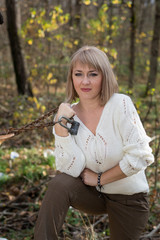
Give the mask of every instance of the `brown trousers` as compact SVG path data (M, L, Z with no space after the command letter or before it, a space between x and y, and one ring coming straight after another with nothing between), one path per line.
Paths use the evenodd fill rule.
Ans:
M148 208L147 193L140 193L132 195L110 194L106 194L102 193L100 198L100 193L93 187L88 186L83 183L80 177L76 178L70 176L66 174L62 173L53 178L48 185L48 189L45 196L41 207L35 229L35 240L58 240L58 234L60 231L64 222L68 209L71 206L82 211L86 213L95 215L100 214L108 213L109 218L110 230L110 240L138 240L148 220Z

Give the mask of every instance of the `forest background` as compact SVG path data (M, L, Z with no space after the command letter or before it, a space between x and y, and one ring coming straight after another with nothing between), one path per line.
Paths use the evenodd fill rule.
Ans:
M103 50L108 56L118 81L120 92L130 95L137 109L148 135L152 138L151 145L156 161L146 171L150 187L149 201L150 205L150 214L148 223L141 239L160 239L160 181L159 177L160 169L160 119L159 115L160 107L160 59L159 55L160 41L160 0L64 0L33 0L0 0L0 11L4 22L0 27L0 133L11 127L18 128L36 119L57 106L65 99L65 85L69 60L72 54L80 47L84 45L94 45ZM0 154L0 237L5 237L9 240L33 240L33 231L38 211L49 181L56 173L55 169L54 148L54 140L51 127L45 128L22 133L6 141L1 145ZM107 215L97 216L89 216L70 208L61 233L62 239L109 239L109 232ZM45 119L46 124L50 118Z

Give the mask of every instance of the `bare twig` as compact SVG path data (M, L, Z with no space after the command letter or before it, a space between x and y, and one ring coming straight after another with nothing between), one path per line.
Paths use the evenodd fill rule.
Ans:
M92 223L93 228L98 224L101 222L102 222L106 219L108 215L106 214L104 215L97 221L93 224Z
M15 203L17 202L13 202L9 204L10 205L6 207L13 208L21 207L28 206L37 205L35 203L29 202L23 202ZM0 203L0 208L3 208L7 206L2 203ZM1 211L0 213L1 215Z
M0 104L0 109L1 109L5 112L9 113L9 110L3 106L1 105Z
M149 115L152 107L153 105L153 99L151 94L151 99L148 105L148 110L145 116L142 121L143 123L147 121Z
M25 195L27 195L31 193L33 191L37 190L43 185L50 181L50 179L48 179L42 182L37 186L32 187L25 192L21 193L18 197L13 200L6 202L8 203L1 204L0 208L1 206L1 208L5 208L16 202Z
M141 237L140 239L143 239L148 238L149 239L154 236L156 232L160 229L160 224L158 224L156 228L155 228L149 233ZM160 236L159 235L159 237L160 237Z

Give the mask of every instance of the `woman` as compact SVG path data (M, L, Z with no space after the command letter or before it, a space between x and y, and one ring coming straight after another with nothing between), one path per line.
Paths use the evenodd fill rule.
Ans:
M108 213L109 219L111 240L138 240L148 220L148 206L147 195L149 188L144 171L153 161L152 151L149 145L150 138L146 134L136 110L131 100L128 96L118 93L118 85L112 70L108 59L105 53L95 47L89 46L85 46L78 50L72 57L68 75L67 86L67 102L60 105L57 113L56 120L63 116L69 118L73 118L80 123L78 134L74 136L69 134L66 128L57 123L53 130L55 137L56 167L61 173L54 178L50 182L40 210L35 230L35 240L56 240L63 224L65 217L70 206L90 214L99 214ZM70 105L78 96L79 100L77 103ZM66 120L62 117L62 124L67 124Z

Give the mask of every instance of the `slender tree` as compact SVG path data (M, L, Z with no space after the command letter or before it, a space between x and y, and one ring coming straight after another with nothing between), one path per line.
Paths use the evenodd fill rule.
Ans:
M148 12L150 4L150 0L141 0L143 1L139 1L140 13L139 20L138 29L138 33L141 34L144 30L145 19L146 19Z
M17 24L16 19L16 11L15 0L6 0L7 16L7 25L9 40L10 42L11 52L14 68L15 73L16 77L16 81L18 93L23 95L26 94L31 95L32 97L32 93L30 85L27 82L27 76L24 61L22 52L21 47L20 40L18 34Z
M112 21L113 15L113 9L112 0L110 0L109 3L109 25L108 34L109 38L108 42L108 46L110 46L112 42L112 29L113 19Z
M4 20L3 22L3 17L0 11L0 24L3 24Z
M130 31L130 53L129 70L130 70L129 77L128 88L131 89L133 88L134 77L134 73L135 57L135 36L136 32L135 15L135 0L132 0L130 11L131 12L130 23L131 28Z
M159 49L160 33L160 0L156 0L155 3L155 18L154 23L153 36L151 44L150 61L150 70L147 84L146 91L146 95L150 89L155 88L156 84L157 67L158 63L158 53Z
M81 16L82 2L81 0L77 0L73 3L71 0L70 3L69 7L70 13L70 22L69 20L70 27L74 28L74 30L73 32L72 30L70 35L72 39L79 39L78 47L79 45L80 47L82 42L81 27Z
M81 18L81 10L82 4L81 0L76 0L74 4L72 3L74 2L70 1L70 7L69 5L70 9L70 13L71 15L70 20L70 24L71 26L75 25L78 30L80 30Z

